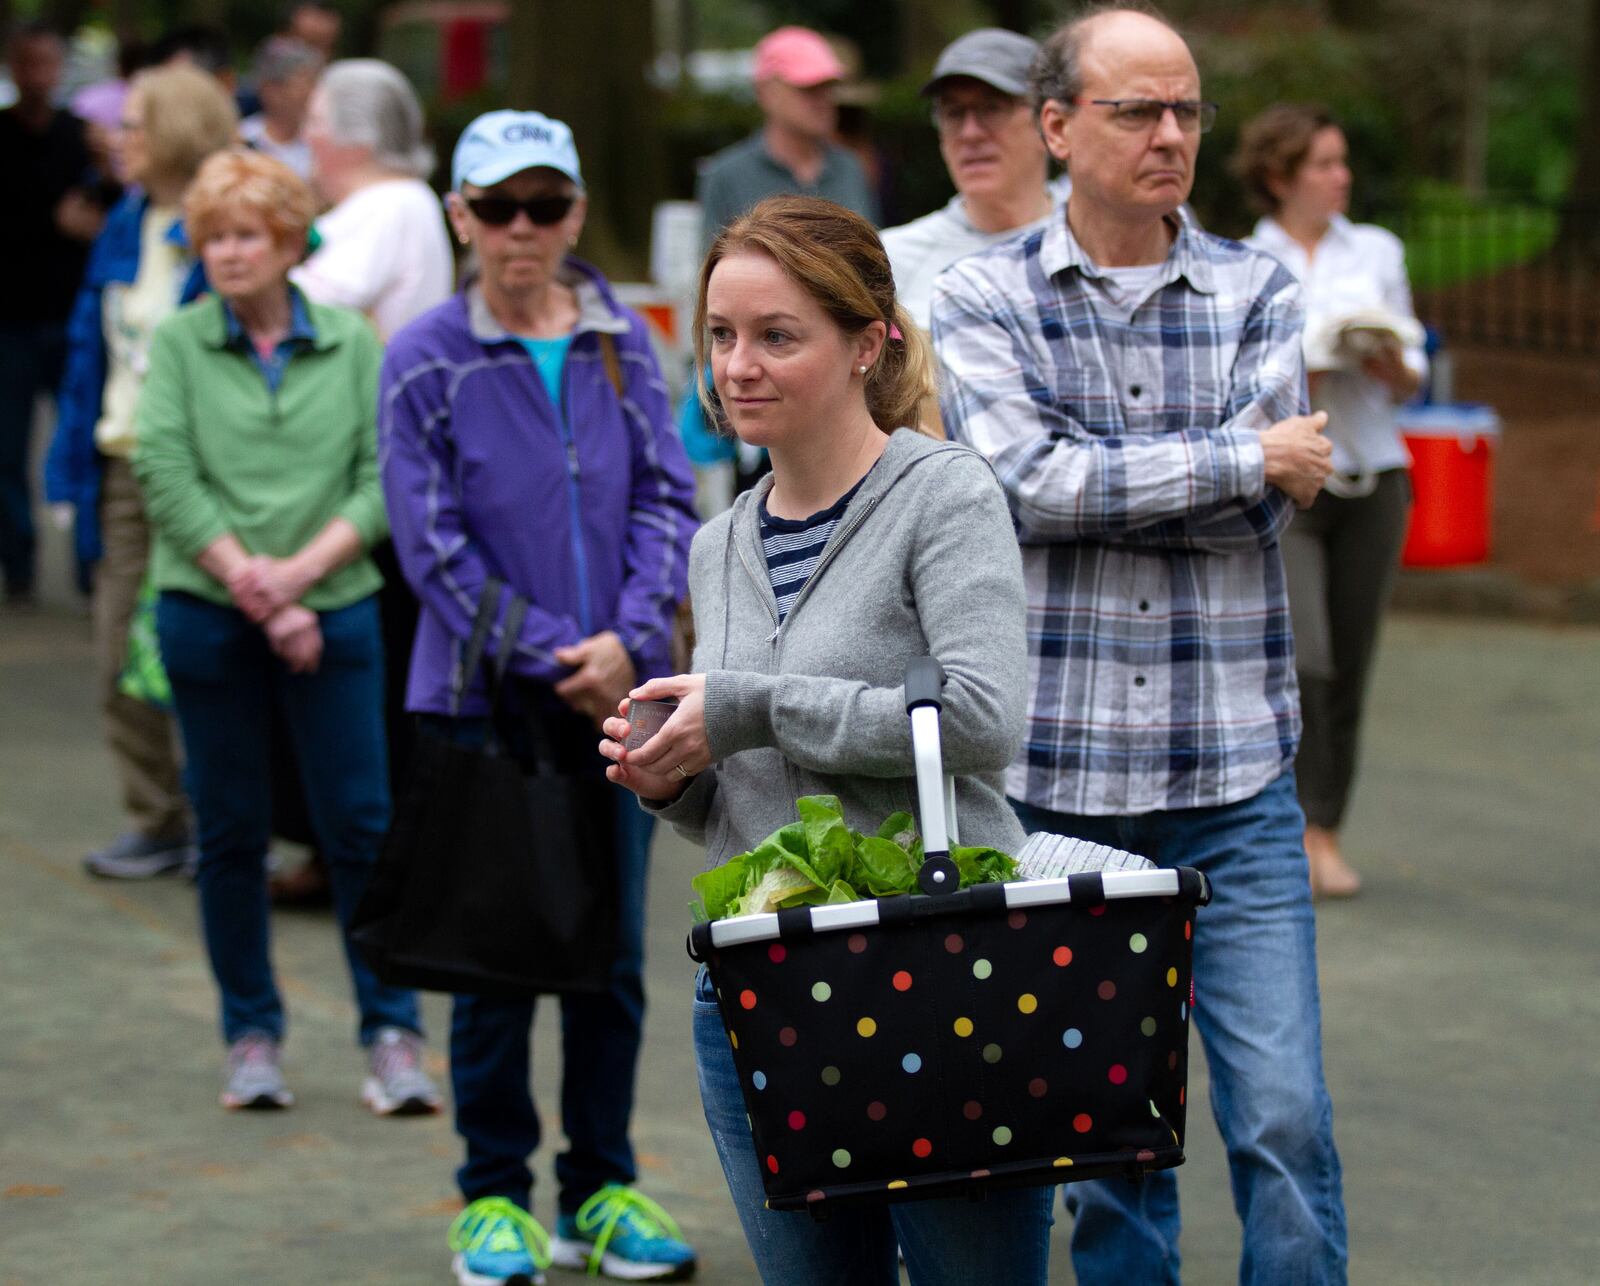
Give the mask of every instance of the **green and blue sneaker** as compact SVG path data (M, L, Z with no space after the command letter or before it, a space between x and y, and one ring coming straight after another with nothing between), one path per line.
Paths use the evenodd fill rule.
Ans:
M590 1276L601 1275L620 1280L687 1280L696 1269L695 1251L683 1241L678 1226L660 1205L623 1184L608 1184L584 1202L575 1215L561 1214L551 1247L552 1263L565 1268L586 1269Z
M459 1286L537 1286L545 1281L542 1270L551 1264L549 1235L529 1213L504 1197L485 1197L470 1203L451 1225L448 1236L449 1248L456 1253L452 1264Z

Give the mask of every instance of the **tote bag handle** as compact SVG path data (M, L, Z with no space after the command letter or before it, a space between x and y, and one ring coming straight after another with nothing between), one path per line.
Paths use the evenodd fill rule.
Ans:
M457 717L467 688L482 665L496 614L506 591L505 583L493 577L485 581L474 620L473 630L452 681L450 700L451 717ZM486 670L486 696L489 708L492 740L493 719L516 640L519 635L529 607L528 600L513 593L502 628L502 643Z
M512 654L530 606L526 598L512 592L501 630L503 644L485 666L484 659L495 616L507 590L505 582L490 577L484 585L475 616L473 630L452 683L451 696L451 716L459 718L459 708L473 676L482 668L485 673L485 692L488 709L488 725L484 747L487 754L496 755L503 751L503 738L497 714ZM533 769L540 774L555 774L558 757L548 734L538 719L526 721L525 730Z
M925 852L924 862L918 873L919 887L928 894L952 894L959 886L959 874L948 852L957 842L954 779L943 771L940 732L940 715L945 672L935 657L918 657L908 663L904 684L904 695L909 718Z
M450 714L452 718L459 717L460 707L466 691L481 663L493 624L505 587L502 581L491 577L484 582L474 620L472 632L452 678L450 697Z

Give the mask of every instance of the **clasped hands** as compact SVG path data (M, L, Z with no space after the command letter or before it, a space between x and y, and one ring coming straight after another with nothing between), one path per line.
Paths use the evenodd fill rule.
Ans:
M252 555L227 576L226 584L236 606L265 633L273 652L283 660L293 674L315 673L320 663L323 644L317 613L298 603L316 579L294 558L275 558L264 555Z
M633 661L620 637L613 630L604 630L573 645L555 648L553 654L558 663L572 668L573 672L553 685L555 693L572 708L590 718L598 725L614 710L635 682L637 674Z

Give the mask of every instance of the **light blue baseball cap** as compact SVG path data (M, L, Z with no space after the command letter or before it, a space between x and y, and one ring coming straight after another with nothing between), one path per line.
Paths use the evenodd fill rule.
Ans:
M452 157L452 187L458 191L465 182L480 187L488 187L528 168L553 168L583 188L578 156L571 129L564 123L535 112L500 110L477 117L460 136Z

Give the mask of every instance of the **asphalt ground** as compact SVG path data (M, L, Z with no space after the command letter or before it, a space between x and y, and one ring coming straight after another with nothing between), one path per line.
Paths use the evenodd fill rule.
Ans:
M1600 953L1595 872L1600 858L1600 630L1411 617L1391 622L1376 677L1364 774L1346 843L1368 884L1360 899L1319 909L1327 1063L1346 1178L1354 1281L1366 1283L1593 1283L1600 1275L1594 1172L1600 1136ZM198 937L192 888L178 880L112 885L82 875L80 856L119 827L93 703L88 627L81 615L54 607L26 615L0 607L0 1285L170 1283L449 1283L445 1229L458 1207L451 1174L459 1153L448 1119L376 1120L359 1109L353 1011L331 918L321 913L279 914L273 951L292 1017L285 1065L300 1103L286 1114L228 1115L216 1106L221 1059L212 986ZM700 856L667 834L656 843L650 911L648 1028L635 1123L644 1190L668 1206L702 1254L700 1281L729 1286L756 1281L699 1111L689 1036L690 963L682 951L689 883ZM1183 1190L1185 1281L1234 1281L1239 1244L1220 1144L1204 1109L1193 1111ZM546 1002L535 1034L537 1097L553 1112L559 1081L556 1010ZM1072 1282L1065 1215L1057 1225L1052 1282ZM1197 1041L1190 1090L1197 1108L1208 1100ZM536 1213L553 1219L547 1149ZM430 996L425 1007L432 1032L445 1031L445 1002Z

